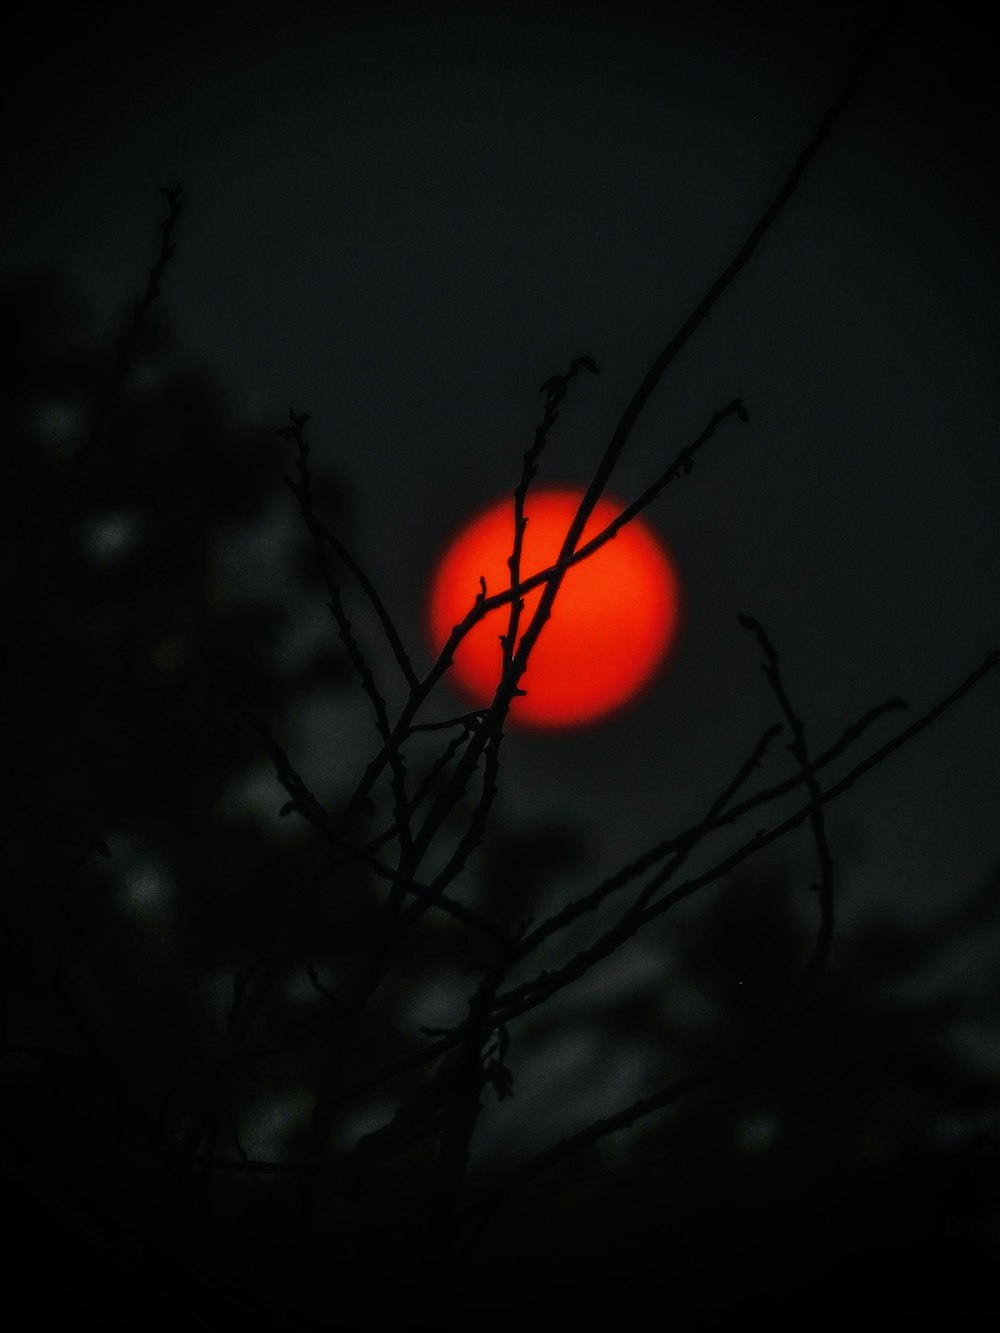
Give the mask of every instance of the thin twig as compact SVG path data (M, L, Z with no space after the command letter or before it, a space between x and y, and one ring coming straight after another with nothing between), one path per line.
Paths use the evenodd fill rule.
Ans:
M513 536L512 553L508 559L509 583L512 596L507 633L501 637L503 672L508 672L511 668L523 604L522 596L515 595L521 580L521 561L524 536L527 524L524 508L528 490L538 470L538 460L547 442L550 429L558 416L558 404L566 394L569 380L577 375L582 367L595 374L600 371L591 357L578 357L573 359L566 374L551 376L540 388L547 394L542 421L536 428L533 444L524 452L521 477L513 493Z
M455 717L435 722L415 724L410 727L410 734L427 731L451 729L456 726L460 726L467 730L478 724L487 713L488 709L478 709Z
M181 201L182 185L160 189L168 204L167 217L160 223L161 235L159 252L155 264L149 269L146 288L140 300L134 304L128 328L118 339L115 363L109 382L97 405L89 434L71 457L67 474L30 532L20 552L16 557L13 571L0 601L0 620L6 615L27 574L40 542L72 496L80 477L101 444L110 413L131 370L130 360L148 311L160 293L160 283L176 247L172 239L174 229L183 210Z
M699 825L664 839L597 885L591 892L571 902L542 922L522 942L518 958L523 957L556 932L565 928L583 914L596 908L611 894L623 889L634 879L667 857L684 848L696 834L701 837L735 823L749 811L760 808L805 782L801 771L731 806L727 803L743 781L744 771L742 766L729 791L719 798L719 809ZM886 713L909 707L905 700L892 698L869 709L855 722L850 724L833 744L818 756L814 765L816 771L822 770L837 758L877 720ZM757 747L745 764L747 776L756 762ZM766 744L766 732L757 745Z
M298 501L300 512L313 539L318 567L330 598L328 605L349 658L373 707L377 729L391 770L394 811L402 847L406 849L412 839L407 811L406 772L402 749L403 737L395 737L390 727L385 700L376 683L373 671L353 632L353 627L344 607L340 587L333 575L326 557L327 532L317 514L311 491L311 475L309 469L310 446L305 435L305 424L311 417L290 410L291 427L280 428L279 434L296 445L297 480L286 476L286 483Z
M317 517L316 528L321 537L331 548L342 564L351 572L366 595L381 624L392 652L408 685L414 687L418 680L410 658L402 642L398 629L370 578L354 558L341 540L332 533L325 523Z
M422 884L384 861L364 847L352 843L342 835L317 802L264 722L244 710L243 715L257 730L273 763L279 780L291 799L290 804L299 811L331 842L344 854L347 862L360 862L404 892L417 898L426 905L439 908L455 919L501 942L508 942L505 933L491 922L463 904L447 898L433 886Z
M820 902L820 925L814 950L798 991L800 998L816 979L826 960L832 941L834 926L833 887L833 867L822 810L822 797L806 742L804 724L793 707L782 678L777 651L760 623L749 615L739 615L740 623L756 636L766 659L762 668L788 721L792 734L792 748L806 784L810 801L810 821L816 846L820 872L820 883L814 887L818 890Z
M442 1130L436 1171L430 1193L431 1218L438 1227L451 1227L468 1167L471 1143L481 1108L480 1096L487 1078L483 1058L483 1047L494 1029L491 1013L497 990L509 966L509 958L501 956L489 969L469 1002L461 1046L454 1057L454 1081L448 1092L448 1101L443 1110Z
M782 730L778 724L766 729L747 758L743 761L734 777L712 803L705 818L691 829L666 841L604 880L592 891L569 903L544 921L524 938L518 953L519 960L534 950L550 936L567 927L584 914L594 910L612 894L625 887L635 877L664 856L694 845L709 833L720 827L720 816L735 793L760 764L770 742Z

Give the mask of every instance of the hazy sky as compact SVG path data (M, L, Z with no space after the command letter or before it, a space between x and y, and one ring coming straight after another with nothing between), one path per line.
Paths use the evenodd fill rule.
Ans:
M584 482L645 368L739 245L843 82L871 6L709 2L666 5L655 21L631 6L367 6L353 19L339 5L182 5L94 33L91 19L26 41L8 157L2 264L8 272L47 260L71 275L109 333L139 291L156 242L163 183L183 181L186 205L163 303L183 345L223 379L240 411L280 426L289 405L311 413L315 451L343 477L352 508L351 538L421 660L423 587L437 549L466 514L511 489L543 403L538 385L580 353L596 357L602 375L575 380L543 464L541 480ZM788 682L817 749L871 704L896 693L929 707L1000 644L1000 466L996 441L998 154L993 101L977 34L918 7L899 25L777 226L670 372L634 436L611 490L628 500L735 394L746 398L751 426L726 425L695 468L649 514L674 554L683 583L687 623L674 661L638 707L580 734L511 735L504 749L505 812L562 814L586 829L597 865L611 865L698 815L776 711L737 613L756 614L779 646ZM844 912L936 910L980 883L1000 851L1000 682L992 681L835 808L833 832L865 835L845 861ZM314 714L307 772L373 743L367 705L337 698ZM288 497L276 497L275 540L294 529ZM811 874L807 841L794 854Z

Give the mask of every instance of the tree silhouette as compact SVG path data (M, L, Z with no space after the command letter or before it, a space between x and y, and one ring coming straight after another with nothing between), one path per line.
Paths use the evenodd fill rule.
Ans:
M482 589L434 665L419 674L380 595L352 555L341 488L314 460L308 415L293 412L279 432L246 428L207 373L185 366L154 303L168 272L183 196L174 186L148 285L115 348L102 346L58 275L31 275L2 293L7 440L1 497L7 566L3 635L4 739L10 783L4 835L3 1170L18 1242L11 1281L50 1306L54 1276L65 1304L111 1328L152 1321L317 1329L357 1313L506 1327L529 1296L537 1320L630 1314L645 1302L692 1327L723 1328L751 1304L780 1323L841 1324L866 1284L878 1329L923 1308L953 1326L973 1316L996 1231L997 1142L985 1131L996 1088L952 1043L956 1012L940 994L906 994L901 983L932 968L942 946L898 927L847 935L831 968L837 886L824 809L963 698L1000 660L957 670L954 691L899 726L903 700L887 699L822 742L806 733L769 627L740 616L773 698L776 719L720 779L698 824L671 833L607 879L566 892L562 880L586 873L587 855L576 834L544 822L510 828L495 808L507 717L567 570L589 556L749 416L739 397L709 412L704 428L598 538L579 544L586 520L662 375L751 256L834 125L883 35L880 25L802 155L735 257L647 371L612 437L554 566L526 578L519 564L526 506L551 432L590 356L545 380L541 419L512 492L510 588ZM355 690L374 720L377 747L363 772L302 773L290 741L302 703L314 689ZM493 611L507 618L495 695L455 719L432 710L460 638ZM276 538L277 596L248 577L243 536L273 500L284 477L306 539L287 561ZM951 939L997 932L995 885L987 885L953 920ZM295 646L298 614L325 601L337 647ZM816 862L807 879L778 860L780 841L800 826L812 832ZM360 598L380 632L398 684L388 687L350 607ZM541 1069L562 1060L560 1114L531 1100ZM609 998L603 963L628 956L639 982ZM614 1088L594 1087L611 1059ZM543 588L530 617L522 595Z

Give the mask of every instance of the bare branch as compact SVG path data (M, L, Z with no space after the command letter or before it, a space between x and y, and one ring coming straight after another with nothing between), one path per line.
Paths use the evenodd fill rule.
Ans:
M176 247L172 239L174 229L183 210L180 200L183 188L178 184L160 189L168 204L168 216L160 223L161 237L157 260L149 270L146 288L140 300L134 304L128 329L118 338L116 358L110 381L97 405L89 434L71 457L67 475L50 499L48 507L39 518L16 558L13 571L0 601L0 620L6 615L25 578L42 539L71 497L82 474L101 443L110 413L131 370L130 358L150 307L160 294L160 282Z
M461 726L467 730L469 730L481 721L488 711L487 709L478 709L456 717L436 722L416 724L410 727L410 734L426 731L450 729L456 726Z
M880 47L891 16L887 13L881 22L872 27L859 57L850 71L843 89L827 110L815 132L799 156L785 180L731 261L653 363L626 408L583 500L566 545L574 546L595 503L602 493L641 413L667 369L704 319L708 318L712 307L742 270L793 194L807 168L829 135L836 121L856 92L862 73Z
M584 368L595 374L600 371L591 357L577 357L572 360L569 369L564 376L554 375L540 387L547 393L543 419L536 429L533 444L524 452L521 477L513 493L514 507L514 527L512 553L508 560L511 596L509 621L506 635L501 638L503 653L503 673L510 671L524 600L516 592L521 581L521 557L527 520L524 513L524 504L530 484L537 474L537 461L547 441L548 434L558 415L557 406L567 392L568 381Z
M345 1099L371 1091L385 1083L446 1053L461 1042L461 1034L454 1032L369 1076L345 1093ZM753 763L752 755L717 801L721 808L706 833L728 825L745 813L791 791L805 780L801 772L756 794L734 807L726 809L725 804L738 787L742 771ZM849 725L834 744L821 754L814 763L817 771L837 758L879 718L888 712L909 707L902 699L893 698L869 709L857 722ZM674 836L655 847L593 891L606 893L620 887L669 854L682 848L689 833ZM573 903L523 939L516 953L519 958L526 955L540 930L547 937L588 909L585 900L578 900L581 904L579 911ZM264 1058L281 1053L329 1025L328 1018L305 1029L288 1042L253 1053L249 1058ZM510 1005L531 994L537 983L537 977L534 982L525 983L499 997L500 1002ZM760 844L756 835L752 842L755 849ZM755 755L764 740L763 736L754 750ZM949 697L953 703L958 695Z
M753 854L785 836L812 816L813 804L812 800L772 829L761 829L740 847L700 875L685 882L639 914L628 916L562 967L541 973L534 979L498 997L498 1022L506 1023L533 1008L586 973L595 963L608 956L642 927L703 887L720 879ZM952 692L908 727L861 761L842 778L818 795L820 805L836 799L874 767L928 726L956 703L982 678L1000 663L999 651L993 653Z
M693 845L720 826L719 817L731 798L761 762L770 742L781 730L780 725L771 725L763 734L732 780L712 803L704 820L693 828L658 845L599 884L589 893L569 903L544 921L522 941L518 958L526 956L552 935L567 927L584 914L595 909L611 895L625 886L665 855Z
M460 1043L460 1033L452 1032L433 1044L422 1048L366 1078L345 1092L345 1100L372 1090L405 1073L448 1052ZM801 771L729 809L724 806L738 787L742 771L752 763L752 755L716 803L721 806L707 833L733 823L743 814L791 791L804 781ZM835 743L820 755L814 763L817 771L837 758L879 718L888 712L908 707L904 700L893 698L871 708L856 722L849 725ZM599 886L594 892L604 895L627 883L666 856L682 847L687 834L680 834L664 841ZM518 950L518 958L525 956L540 930L547 937L588 909L586 900L576 900L582 905L571 904L524 938ZM248 1058L266 1058L283 1052L329 1026L332 1020L328 1017L305 1028L288 1041L250 1054ZM534 983L526 983L500 997L502 1001L510 1003L530 993ZM761 747L763 736L753 754Z
M792 791L806 780L801 771L760 791L731 807L729 801L759 762L771 736L770 729L761 737L756 748L727 789L713 805L714 812L695 828L671 836L652 847L597 886L591 893L567 905L541 924L523 940L521 956L529 952L545 939L570 924L584 913L597 907L611 894L625 887L635 878L668 856L683 849L696 834L701 838L736 821L751 810L763 807L775 799ZM820 771L836 759L878 719L889 712L908 708L907 701L894 697L871 708L856 721L848 726L837 740L814 761L814 771Z
M487 972L470 1001L461 1044L457 1052L448 1058L454 1071L448 1091L448 1100L443 1109L442 1132L436 1173L430 1194L432 1216L439 1225L451 1225L468 1166L471 1142L481 1107L480 1096L488 1076L483 1056L484 1046L495 1027L491 1014L497 990L509 966L509 957L501 957ZM507 1038L504 1030L503 1045L506 1049Z
M755 635L767 659L762 668L788 721L792 734L792 748L808 789L810 801L810 820L816 845L820 871L819 893L821 921L815 949L803 981L802 992L815 979L824 963L832 941L834 925L833 898L833 870L822 810L822 797L806 742L804 724L793 708L781 676L777 651L759 622L751 616L739 615L740 623Z
M406 775L401 746L404 737L393 735L389 723L385 701L376 684L373 672L354 634L352 625L344 607L339 586L334 578L326 557L326 532L316 513L311 491L311 476L309 470L310 447L305 435L305 423L310 419L308 414L297 414L290 409L291 427L282 428L279 434L296 445L298 480L286 476L286 483L298 501L300 511L314 542L318 567L330 597L329 608L334 617L342 641L373 707L377 727L392 774L392 787L399 837L404 850L409 844L411 837L407 808Z
M504 943L508 940L502 930L472 910L446 897L431 886L422 884L380 859L366 848L352 843L341 834L322 809L262 720L244 711L243 715L257 730L275 767L277 776L291 798L290 804L304 815L327 839L338 847L345 855L330 866L354 862L364 863L381 877L430 906L437 907L456 919Z
M639 1099L611 1116L598 1119L585 1128L558 1141L517 1168L492 1192L463 1210L458 1217L457 1222L471 1222L487 1216L514 1194L560 1162L583 1151L610 1134L629 1127L643 1117L666 1107L687 1093L715 1079L738 1060L734 1055L728 1060L703 1071L680 1078L651 1096ZM740 1051L740 1059L749 1052Z

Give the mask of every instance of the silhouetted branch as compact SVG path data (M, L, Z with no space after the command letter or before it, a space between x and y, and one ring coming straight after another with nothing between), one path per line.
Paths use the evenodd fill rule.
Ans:
M521 959L546 938L568 925L580 915L598 905L610 893L620 888L667 856L684 848L694 831L690 830L665 840L600 884L592 893L569 904L523 938L516 951L516 958ZM732 824L744 814L790 792L805 781L800 771L727 809L726 804L741 784L744 774L752 771L755 757L772 738L769 728L728 787L713 804L720 806L712 821L705 821L705 835ZM346 1095L360 1095L445 1054L459 1044L460 1035L455 1033L402 1059L367 1077ZM887 713L909 707L904 700L893 698L870 708L858 721L851 723L831 746L817 757L813 770L818 771L837 758L876 721ZM289 1042L260 1052L261 1057L279 1053L328 1025L327 1021L307 1028ZM501 1002L513 1003L532 992L536 982L526 982L499 997ZM759 834L750 841L754 850L760 845ZM660 888L663 882L657 879L655 887Z
M341 540L332 533L325 523L316 518L317 529L325 542L329 545L340 562L351 572L366 595L381 624L392 652L408 685L412 687L417 684L417 677L410 658L403 644L395 624L370 578L354 558Z
M391 770L395 817L401 842L405 849L410 840L405 764L402 752L402 738L393 740L385 700L377 686L372 669L355 637L352 625L344 607L340 590L327 561L325 548L328 535L315 510L310 488L309 455L311 451L303 429L310 416L289 411L292 427L282 428L279 434L296 444L298 479L286 478L286 483L298 501L301 514L313 539L318 566L330 597L329 608L335 619L340 637L374 710L376 723ZM372 586L367 585L377 611L385 611ZM414 674L404 653L403 657L410 678ZM382 624L391 624L386 617Z
M512 552L508 560L511 593L510 612L507 633L501 637L503 674L510 671L524 600L517 592L521 579L521 557L527 520L524 513L524 504L530 484L537 474L537 462L547 441L548 434L558 415L557 405L566 394L569 380L583 368L595 374L600 372L592 358L584 356L572 359L569 369L564 376L554 375L540 387L547 395L542 421L536 429L533 444L524 452L521 477L514 490L513 541Z
M488 709L478 709L456 717L436 722L415 724L410 727L410 735L418 732L449 729L459 725L468 730L481 721Z
M533 1008L586 973L595 963L607 957L645 925L700 889L728 874L750 856L782 838L811 817L814 802L810 802L772 829L762 829L735 851L698 876L687 881L636 915L629 915L562 967L541 973L537 977L498 997L497 1022L507 1023ZM1000 652L994 652L953 691L914 723L856 765L847 775L818 794L819 804L825 804L843 794L864 775L924 729L961 699L974 685L1000 662ZM659 888L662 880L654 875L653 888Z
M820 881L817 887L820 900L820 924L815 948L800 986L800 994L812 984L826 960L832 940L834 925L833 892L833 870L822 810L822 797L806 742L804 724L793 708L781 675L777 651L759 622L751 616L739 615L740 623L756 636L766 658L762 668L788 721L792 734L792 748L806 784L810 799L810 820L820 868Z
M277 743L264 722L248 713L243 714L257 730L273 763L279 780L291 798L289 805L299 812L345 855L341 863L362 862L379 876L430 906L437 907L455 919L480 931L501 942L507 942L503 931L472 910L457 902L447 898L433 887L418 882L376 856L366 848L353 844L341 834L325 813L294 768L285 752Z
M522 941L518 955L520 960L551 936L570 925L582 915L594 910L612 894L625 887L637 876L668 854L675 853L695 844L708 834L721 826L719 817L734 794L760 764L770 743L782 728L776 724L768 727L759 739L751 753L741 764L735 776L712 803L704 820L693 828L664 842L604 880L592 891L572 901L544 921Z
M468 1166L470 1147L480 1109L480 1094L489 1076L484 1058L484 1047L495 1027L491 1013L498 988L509 967L510 950L507 957L503 956L489 968L469 1002L467 1017L462 1027L462 1042L452 1059L454 1072L443 1117L437 1167L429 1196L432 1217L438 1225L448 1226L452 1221Z
M713 803L709 813L701 823L661 841L603 881L591 892L568 904L543 922L523 940L519 957L524 956L553 934L569 925L581 915L596 908L611 894L623 889L635 878L667 857L685 849L713 832L731 825L751 810L763 807L775 799L790 792L805 781L804 775L799 772L758 792L735 805L729 807L729 802L760 762L774 732L768 728L729 786ZM887 712L908 708L908 703L898 698L892 698L870 709L857 721L849 725L834 744L815 759L814 770L820 771L836 759L877 720ZM675 868L672 862L668 874Z
M712 307L744 267L793 194L807 168L829 135L835 123L857 90L862 72L878 50L889 24L890 14L886 13L870 30L860 56L851 69L843 89L827 110L819 125L776 194L728 265L652 364L625 410L579 508L562 553L567 554L573 549L597 500L601 495L642 412L667 369L704 319L708 317Z
M500 1186L461 1211L457 1220L458 1224L475 1222L491 1214L514 1194L535 1180L561 1161L582 1152L610 1134L629 1127L640 1119L666 1107L697 1088L713 1081L750 1051L741 1049L739 1056L705 1070L682 1077L652 1095L637 1100L611 1116L599 1118L583 1129L565 1137L531 1158L510 1173Z
M128 329L118 339L115 364L109 383L97 404L89 435L72 455L66 476L50 498L49 504L31 530L20 552L16 557L13 571L0 602L0 623L6 615L23 582L39 544L70 498L83 472L101 443L109 415L131 370L130 358L150 307L160 294L160 282L176 247L172 240L173 231L183 210L181 202L182 186L178 184L172 187L163 187L160 192L167 199L168 215L162 222L160 247L156 262L149 270L146 288L140 300L134 304Z

